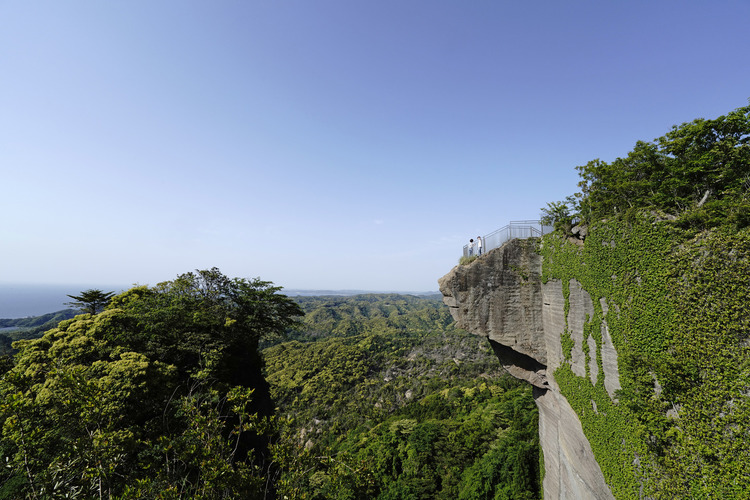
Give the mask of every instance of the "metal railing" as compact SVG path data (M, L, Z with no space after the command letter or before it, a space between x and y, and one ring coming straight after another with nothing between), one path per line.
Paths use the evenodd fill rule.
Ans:
M553 227L548 225L542 225L540 220L526 220L522 221L512 221L507 225L482 237L482 244L481 253L483 254L491 250L499 247L511 239L524 239L534 237L540 237L553 231ZM468 244L463 247L463 256L468 257L478 254L479 251L476 239L473 244Z

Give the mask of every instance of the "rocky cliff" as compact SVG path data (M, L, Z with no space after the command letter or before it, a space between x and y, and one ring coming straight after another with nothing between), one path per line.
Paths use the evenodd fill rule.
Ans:
M578 497L631 499L718 498L750 498L750 316L747 305L750 301L750 105L711 120L702 118L675 127L652 142L638 141L634 149L610 163L597 159L578 167L581 191L541 210L545 219L553 220L557 229L536 242L511 242L468 265L458 267L440 280L442 293L460 327L489 339L507 370L536 386L546 473L544 484L546 498ZM586 221L585 232L571 227L574 220Z
M567 358L573 372L580 376L588 376L595 385L602 370L598 369L597 360L601 359L605 387L612 398L619 387L617 356L605 321L601 326L602 341L599 346L590 335L584 345L584 326L594 314L594 304L590 295L574 279L565 285L559 280L542 281L542 258L536 249L537 239L511 241L469 264L456 267L439 280L440 289L458 327L488 339L501 363L511 374L532 384L539 413L540 440L544 456L545 476L543 482L545 498L556 499L614 498L607 484L577 415L560 390L554 376L555 371ZM606 311L608 304L601 298L599 305ZM566 348L570 349L570 357L563 355ZM565 334L572 340L566 347ZM564 287L568 293L567 307Z
M513 240L469 264L456 267L440 280L441 291L459 327L488 338L503 366L535 387L545 468L543 484L546 498L670 499L675 498L747 498L750 484L750 360L750 228L730 221L724 226L704 230L654 211L641 211L591 224L584 243L554 232L540 240Z

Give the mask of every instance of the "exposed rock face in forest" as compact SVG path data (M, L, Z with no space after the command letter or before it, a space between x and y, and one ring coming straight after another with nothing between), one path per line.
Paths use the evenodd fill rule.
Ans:
M540 441L544 455L545 475L543 483L545 499L613 498L576 414L557 386L553 374L564 358L562 336L567 331L574 341L571 356L571 369L582 377L588 372L594 384L598 375L597 367L586 369L586 358L582 348L583 328L587 315L592 316L594 308L591 297L574 279L569 284L569 308L566 318L563 288L561 281L551 280L544 284L541 279L542 259L535 249L536 239L512 240L469 264L456 267L439 280L440 290L459 328L488 339L502 365L514 376L527 381L535 387L535 398L539 412ZM616 355L605 323L602 327L603 344L600 352L605 375L605 386L611 397L619 387ZM596 363L597 356L590 356L589 363ZM591 352L596 352L595 344Z

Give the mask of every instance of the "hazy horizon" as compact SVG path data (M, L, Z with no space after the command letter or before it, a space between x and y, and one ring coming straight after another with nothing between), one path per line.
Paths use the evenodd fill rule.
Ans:
M4 283L0 282L0 319L11 319L37 316L69 308L65 303L72 300L66 295L74 295L84 290L91 289L97 289L119 293L128 289L132 286L110 286L98 284L40 284ZM358 290L344 289L340 290L320 289L284 289L280 293L293 297L300 296L335 295L347 296L363 294L385 294L392 293L408 295L428 295L440 293L437 289L421 291L393 290Z

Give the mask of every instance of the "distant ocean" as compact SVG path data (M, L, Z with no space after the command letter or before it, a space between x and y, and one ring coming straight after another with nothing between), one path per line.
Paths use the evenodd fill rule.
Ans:
M87 286L83 285L44 285L10 284L0 283L0 318L4 319L11 318L22 318L30 316L36 316L69 308L65 303L71 301L67 294L75 295L84 290L97 288L107 292L112 291L119 292L130 287L104 287L100 285Z
M76 295L83 290L92 289L100 289L106 292L111 291L118 293L131 288L120 286L84 285L44 285L10 284L0 283L0 319L11 319L35 316L70 308L64 304L71 301L67 294ZM361 290L313 290L283 289L281 293L291 296L336 295L348 296L366 293L394 293L420 295L420 296L438 294L438 292L376 292Z

